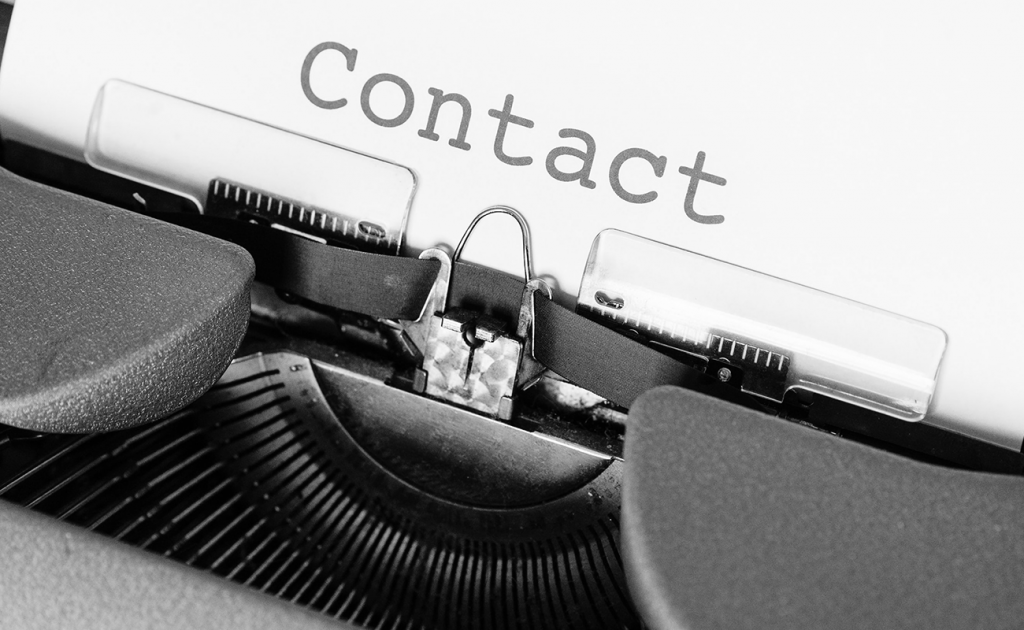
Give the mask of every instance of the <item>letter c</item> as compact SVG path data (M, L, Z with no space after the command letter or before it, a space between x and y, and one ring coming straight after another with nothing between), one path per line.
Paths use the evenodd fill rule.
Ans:
M631 148L622 151L613 159L609 170L609 179L611 187L620 198L630 203L641 204L653 202L659 194L654 190L641 194L633 194L623 188L619 180L619 172L622 166L628 159L637 158L642 159L651 164L656 177L662 177L668 160L665 156L658 157L643 148Z
M337 109L347 105L347 99L341 98L334 100L324 100L315 95L312 89L310 81L310 73L313 64L318 55L326 50L335 50L341 52L345 57L348 71L353 71L356 63L357 51L335 42L323 42L312 48L303 61L300 79L303 91L306 97L312 104L324 109Z

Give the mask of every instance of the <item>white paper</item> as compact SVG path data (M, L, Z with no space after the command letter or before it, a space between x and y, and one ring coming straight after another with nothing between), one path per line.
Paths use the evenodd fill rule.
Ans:
M594 235L608 226L646 236L940 326L950 338L930 421L1019 449L1024 422L1015 390L1022 374L1024 303L1019 286L1024 124L1019 65L1024 56L1024 7L1011 2L716 2L712 3L636 2L614 7L588 3L351 3L332 0L255 1L18 0L0 73L0 129L6 139L29 142L81 160L89 113L102 83L117 78L412 167L419 180L406 240L415 249L456 241L476 212L497 202L517 207L531 223L537 272L555 275L563 289L575 293ZM360 94L368 79L386 72L407 82L416 101L407 122L390 128L373 123L361 109ZM583 147L582 141L558 138L564 127L585 131L597 142L591 189L549 176L544 157L557 146ZM487 220L473 234L466 257L513 272L520 270L518 235L509 222ZM637 147L667 158L661 179L640 159L627 160L621 171L622 187L637 194L656 189L658 199L644 204L627 203L613 192L608 169L617 153ZM463 95L473 108L464 150L448 145L458 130L460 106L443 104L434 141L421 137L431 106L430 88ZM514 95L513 114L533 120L533 128L510 124L503 148L508 155L533 157L528 167L503 164L492 150L499 121L487 112L501 109L508 94ZM320 109L305 96L300 77L304 58L324 41L358 50L351 73L338 49L321 53L311 67L310 87L318 99L348 99L341 109ZM699 151L705 153L704 171L727 180L724 186L701 180L693 200L697 213L724 217L722 224L698 224L684 210L689 180L678 167L693 167ZM401 113L404 97L398 85L384 81L371 90L370 107L380 119ZM568 172L581 163L568 156L555 163Z

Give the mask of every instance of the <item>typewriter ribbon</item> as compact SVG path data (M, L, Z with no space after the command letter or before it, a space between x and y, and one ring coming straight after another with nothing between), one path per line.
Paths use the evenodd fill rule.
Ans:
M428 249L419 260L329 246L297 235L241 221L198 215L199 214L159 214L164 220L233 242L248 250L256 262L256 280L268 284L279 291L324 306L381 318L414 321L421 319L440 274L445 274L444 251ZM549 298L534 300L533 355L541 364L564 378L626 408L643 392L660 385L679 385L757 409L763 407L734 388L707 377L704 373L573 312ZM534 295L537 286L527 292L527 284L496 271L457 261L450 263L452 277L462 273L484 276L493 287L518 287L518 295ZM523 304L516 304L512 310L518 313Z

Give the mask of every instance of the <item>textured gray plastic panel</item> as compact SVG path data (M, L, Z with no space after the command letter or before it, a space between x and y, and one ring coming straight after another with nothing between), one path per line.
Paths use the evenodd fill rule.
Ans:
M148 628L155 630L175 629L204 630L239 628L296 629L351 628L346 625L210 575L13 505L0 501L0 610L0 627L5 629L64 628L106 630Z
M240 247L121 209L52 189L0 170L0 423L53 433L113 430L152 421L184 406L206 391L227 367L246 329L249 309L249 291L254 269L250 256Z
M623 507L623 547L630 590L646 622L654 629L760 628L810 629L899 628L1020 628L1024 614L1024 478L953 470L919 463L677 388L665 387L649 391L632 407L626 441Z

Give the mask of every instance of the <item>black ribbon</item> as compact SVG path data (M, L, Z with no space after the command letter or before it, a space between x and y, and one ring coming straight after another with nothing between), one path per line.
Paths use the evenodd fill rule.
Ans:
M322 305L382 318L416 319L438 274L438 261L363 252L322 244L290 233L243 221L178 213L157 215L162 219L236 244L246 249L256 261L256 280L291 294ZM758 408L747 395L705 376L702 372L583 317L538 293L535 300L535 356L541 363L568 380L626 408L644 391L662 385L678 385ZM471 307L512 322L518 315L524 282L495 270L460 262L453 268L449 306Z
M167 213L156 217L239 245L248 251L256 263L256 280L318 304L380 318L399 319L414 319L418 317L439 269L439 262L364 252L325 245L279 230L242 221L191 214Z

